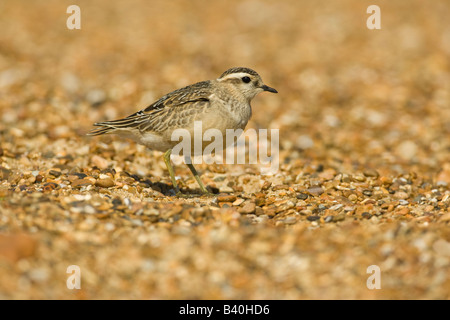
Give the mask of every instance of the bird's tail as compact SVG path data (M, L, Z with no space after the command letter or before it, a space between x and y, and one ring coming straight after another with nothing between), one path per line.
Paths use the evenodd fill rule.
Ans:
M90 136L96 136L111 133L116 130L114 127L107 126L102 124L103 123L95 123L94 126L98 126L100 128L95 128L86 134Z
M104 134L113 133L118 130L130 127L130 122L126 117L125 119L115 120L96 123L94 123L94 126L99 127L90 131L87 135L94 136L102 135Z
M129 130L131 131L137 129L144 123L148 121L149 115L145 114L141 112L136 113L131 115L125 118L116 120L100 122L98 123L94 123L94 126L99 127L94 129L88 133L88 135L95 136L104 134L113 133L116 131L125 131Z

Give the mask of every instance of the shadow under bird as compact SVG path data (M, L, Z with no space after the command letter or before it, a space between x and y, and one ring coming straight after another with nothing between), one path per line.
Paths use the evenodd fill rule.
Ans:
M105 134L116 134L133 140L151 149L164 152L164 160L170 175L173 186L178 194L180 193L170 160L172 149L180 142L172 140L172 133L177 129L183 129L189 131L193 140L194 134L194 121L202 121L202 134L209 129L218 129L224 138L227 129L244 129L252 114L250 102L258 93L265 91L277 93L275 89L264 84L258 73L251 69L242 67L227 69L218 79L199 82L179 89L167 94L146 108L122 119L95 123L96 128L87 134L93 136ZM205 187L191 161L185 161L198 183L202 192L207 194L209 193Z

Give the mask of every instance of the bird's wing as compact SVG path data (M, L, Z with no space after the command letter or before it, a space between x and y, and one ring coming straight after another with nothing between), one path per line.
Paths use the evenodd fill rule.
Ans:
M210 100L208 98L211 94L212 88L211 81L203 81L174 91L164 96L157 101L141 111L144 113L151 113L155 111L185 104L201 100Z
M136 129L140 131L159 131L166 127L162 124L171 118L176 118L170 115L178 114L177 118L182 119L183 115L195 113L201 110L209 105L209 98L211 94L211 81L203 81L174 91L164 96L146 108L131 115L125 118L121 119L96 123L93 125L100 127L90 132L89 135L99 135L112 132L116 130L131 130ZM177 111L172 109L177 107Z

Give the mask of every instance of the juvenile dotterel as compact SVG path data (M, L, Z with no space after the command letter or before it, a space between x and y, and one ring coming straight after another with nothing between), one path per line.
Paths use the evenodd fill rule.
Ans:
M99 127L87 134L93 136L111 133L130 138L151 149L164 152L164 160L168 169L173 185L178 194L179 190L170 160L172 148L179 142L171 140L172 132L177 129L187 129L194 137L194 121L201 121L203 133L209 129L219 129L225 137L226 129L244 129L250 119L252 112L250 102L259 92L266 91L277 93L276 90L264 84L259 74L250 68L237 67L225 71L218 79L203 81L174 91L164 96L146 108L122 119L97 123L93 125ZM187 164L198 183L203 193L208 193L197 172L192 164Z

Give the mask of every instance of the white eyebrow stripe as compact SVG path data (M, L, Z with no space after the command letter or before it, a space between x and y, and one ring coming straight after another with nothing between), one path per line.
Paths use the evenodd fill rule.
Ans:
M253 77L250 74L242 72L243 73L233 73L226 76L222 78L221 78L216 79L219 81L223 81L229 79L239 79L243 77L247 76L251 78Z

